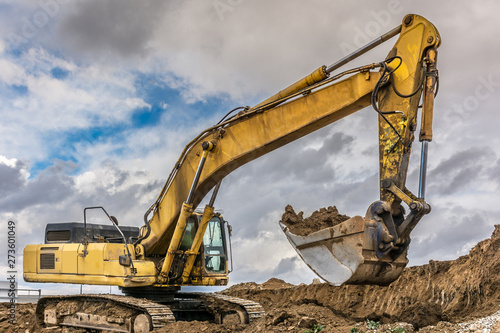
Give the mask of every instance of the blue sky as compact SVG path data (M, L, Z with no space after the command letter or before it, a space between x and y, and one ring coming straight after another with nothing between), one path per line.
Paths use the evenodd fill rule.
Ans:
M430 147L428 198L434 211L415 228L409 264L422 264L431 259L452 259L467 252L476 242L489 236L497 222L500 181L500 145L497 127L500 79L498 43L491 42L492 32L499 31L500 24L494 15L500 8L494 0L479 4L461 1L450 4L427 1L354 2L308 1L174 1L162 2L49 0L35 1L0 0L0 194L0 220L15 220L19 226L18 251L27 243L40 243L46 222L82 220L84 206L103 205L125 225L142 226L142 215L153 202L185 144L203 129L215 124L231 108L255 104L322 65L329 65L344 56L347 49L358 47L399 24L406 13L419 13L436 24L444 40L439 50L440 92L436 101L435 138ZM261 282L273 276L295 283L310 282L314 276L296 255L277 225L287 203L308 214L321 207L336 205L341 213L362 215L378 195L377 129L375 112L367 109L311 135L239 169L225 178L216 206L233 225L234 273L230 276L234 283L251 280ZM345 68L382 60L395 42L391 40ZM419 145L415 144L408 184L416 192ZM47 290L57 290L57 285L46 285Z

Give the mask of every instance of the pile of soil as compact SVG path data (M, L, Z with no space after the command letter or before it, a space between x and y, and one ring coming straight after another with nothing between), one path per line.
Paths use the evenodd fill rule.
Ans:
M250 282L232 286L221 293L259 302L267 312L265 316L249 325L231 324L219 325L207 322L175 322L164 327L158 332L283 332L317 332L324 326L323 332L345 333L352 332L424 332L428 333L461 332L500 332L500 225L497 225L490 239L479 242L468 254L452 261L432 261L425 265L406 268L398 279L389 286L357 285L336 287L325 283L304 284L296 286L274 278L262 284ZM62 329L40 330L34 323L34 304L18 304L16 314L18 325L9 325L9 310L8 303L0 304L0 332L83 332L82 330ZM465 324L459 323L473 321Z
M448 328L459 322L488 316L500 310L500 225L497 225L490 239L482 241L473 248L469 254L452 261L431 261L425 265L406 268L398 279L389 286L355 285L336 287L325 283L287 287L279 289L253 288L247 289L234 286L222 292L233 296L250 299L259 302L265 309L268 315L246 330L253 331L272 332L299 326L300 321L306 316L311 318L319 324L327 326L325 332L347 332L358 322L359 330L367 332L366 321L378 322L395 328L393 323L402 322L410 325L415 330L434 325L428 332L456 332ZM359 323L364 323L364 329ZM405 332L411 332L408 327ZM438 322L450 322L445 324Z
M234 285L223 291L227 294L241 290L260 289L279 289L295 287L295 285L286 282L280 279L272 278L262 284L258 284L254 282L247 282Z
M335 206L331 206L327 208L322 208L312 213L310 217L304 218L302 210L297 215L291 205L287 205L285 209L285 213L283 214L280 222L286 225L292 233L297 235L306 236L316 231L337 225L349 219L349 216L340 214Z

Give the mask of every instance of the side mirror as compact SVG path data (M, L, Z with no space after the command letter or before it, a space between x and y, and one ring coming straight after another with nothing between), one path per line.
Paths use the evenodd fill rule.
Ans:
M111 216L109 217L111 221L111 222L117 226L118 226L118 223L119 225L117 218L115 216Z

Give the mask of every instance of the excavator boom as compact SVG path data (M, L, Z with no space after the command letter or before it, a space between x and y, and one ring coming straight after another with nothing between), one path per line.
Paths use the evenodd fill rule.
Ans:
M184 220L210 190L233 170L286 144L371 105L379 114L380 201L372 205L364 218L345 222L337 231L331 230L332 236L318 236L324 244L327 238L330 243L336 238L337 245L309 246L318 242L315 237L298 240L286 227L282 226L289 240L309 266L318 273L320 266L335 273L319 275L334 284L370 282L384 284L393 281L406 264L406 249L409 243L409 232L430 209L423 199L413 195L405 186L411 148L417 123L418 104L424 93L424 125L421 130L428 134L424 139L425 148L432 137L432 119L433 91L436 78L436 49L440 43L439 33L432 23L417 15L407 15L401 25L355 53L328 67L322 66L308 76L254 107L245 109L237 115L206 130L187 145L158 198L146 215L146 224L139 242L150 255L166 255L168 264L163 265L162 273L165 277L170 269L173 255L167 254L176 250L175 235L182 233ZM383 62L361 67L329 77L330 72L398 33L399 38ZM384 278L374 277L384 261L396 268ZM359 244L358 249L337 243L345 238L348 229L358 237L351 236L353 244ZM354 274L365 261L372 266L363 273ZM402 201L409 205L411 212L407 218L403 215ZM333 256L335 265L330 264L321 253L326 252ZM339 257L345 257L345 264L336 265ZM372 252L373 256L362 255L363 250ZM198 164L203 154L203 166L199 169ZM209 150L203 148L203 143L212 145ZM331 274L344 276L337 280ZM346 268L345 274L337 273ZM343 75L348 77L338 82Z
M198 164L203 153L202 142L209 141L215 144L214 150L209 153L193 197L193 207L197 205L211 189L227 175L239 167L301 137L349 115L369 105L371 93L380 76L379 72L363 72L352 76L347 79L312 92L305 96L269 109L263 107L248 111L226 122L207 130L192 143L176 165L173 178L155 206L153 215L149 224L152 232L140 242L149 254L165 254L171 239L171 230L176 224L182 204L186 199L197 170Z

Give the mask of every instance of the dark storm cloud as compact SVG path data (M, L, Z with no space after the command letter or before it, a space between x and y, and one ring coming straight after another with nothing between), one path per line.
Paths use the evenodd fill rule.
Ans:
M0 196L4 198L9 195L16 192L24 183L24 178L21 171L24 167L23 162L17 161L14 167L0 163Z
M275 276L275 277L280 275L285 274L288 272L293 271L297 264L297 262L301 260L298 256L294 256L296 257L289 257L281 259L281 260L276 268L272 271L271 276Z
M438 194L449 195L458 191L462 191L475 185L485 171L491 167L491 163L497 159L495 153L490 147L475 147L469 149L457 152L450 157L441 161L435 168L430 171L429 176L434 182L430 187L430 191Z
M270 179L290 177L305 183L314 184L323 182L327 179L334 179L334 170L329 160L342 151L348 148L354 140L354 137L340 132L335 132L331 127L327 127L312 134L305 138L292 143L276 151L271 153L255 163L258 168L264 167L268 172L262 176L269 177ZM307 147L318 141L322 143L319 148ZM328 133L333 132L333 134Z
M355 138L340 132L339 132L327 137L326 137L320 149L306 148L302 149L298 154L289 156L292 157L286 161L283 166L286 170L290 170L297 177L308 183L314 183L323 182L328 179L332 180L334 176L334 171L331 165L329 165L328 161L341 151L348 148ZM320 137L324 133L320 133L315 137Z
M143 172L130 172L114 166L114 162L107 161L101 166L106 170L101 179L87 181L83 188L73 173L76 167L72 162L55 161L54 165L47 168L34 177L27 179L22 174L22 164L18 162L15 168L0 164L0 178L2 182L0 202L0 213L9 214L14 217L27 214L31 216L35 214L39 223L31 226L36 230L42 231L47 222L59 222L71 220L77 221L81 220L84 208L90 206L104 206L112 214L117 216L122 223L140 226L143 222L142 215L147 210L162 186L162 181L156 180L151 180L145 183L131 180L144 177ZM150 198L143 203L143 198Z
M166 2L157 2L124 0L116 0L106 1L94 0L79 2L75 9L63 19L59 27L58 32L63 42L71 47L75 54L101 55L109 53L119 57L127 57L145 54L152 34L163 12Z
M54 165L44 170L38 175L32 179L21 179L21 175L20 164L18 163L15 168L7 169L4 166L0 171L3 174L0 177L12 176L9 186L16 186L16 189L12 188L13 191L4 196L0 200L0 206L3 207L2 211L15 212L19 211L28 207L40 204L57 203L61 201L72 193L74 183L73 179L61 170L75 167L72 163L56 161Z
M358 187L365 187L366 179L337 179L334 166L331 161L339 158L342 162L349 154L355 138L342 132L338 126L321 129L313 134L288 145L244 166L226 177L218 197L217 207L228 208L225 216L233 223L235 236L248 237L257 237L261 229L258 223L264 223L262 227L280 233L278 222L287 203L296 206L297 211L306 210L308 214L317 209L324 206L338 205L339 209L353 209L357 214L364 215L370 199L366 198L372 193L364 192ZM377 185L377 179L369 175L370 183L376 191ZM273 226L265 225L267 221ZM364 205L360 210L359 205Z
M498 159L492 166L490 169L488 174L489 178L490 179L496 183L498 189L499 187L500 189L500 159Z
M415 230L413 240L410 246L410 263L413 265L425 264L429 259L438 260L443 260L454 259L460 255L467 254L469 249L482 240L490 236L493 231L493 225L498 222L492 219L487 212L476 210L469 207L444 205L434 205L432 213L426 220L422 220Z

